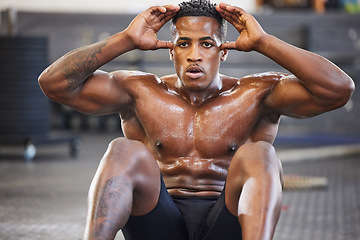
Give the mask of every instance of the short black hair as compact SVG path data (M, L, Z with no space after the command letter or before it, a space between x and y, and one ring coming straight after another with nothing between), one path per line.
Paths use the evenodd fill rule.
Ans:
M215 8L216 4L212 3L208 0L189 0L191 1L186 1L179 3L180 9L177 13L173 18L172 20L173 24L175 24L178 18L184 17L187 16L202 16L215 18L221 26L223 19L219 13L220 12L217 12Z
M199 16L210 17L216 19L219 24L220 28L221 41L224 42L225 40L227 28L227 24L225 19L223 19L219 12L215 9L216 5L216 3L211 3L210 0L190 0L188 1L184 1L179 4L180 8L180 9L173 18L171 22L171 28L173 37L174 35L174 24L175 26L177 20L182 17L193 16Z

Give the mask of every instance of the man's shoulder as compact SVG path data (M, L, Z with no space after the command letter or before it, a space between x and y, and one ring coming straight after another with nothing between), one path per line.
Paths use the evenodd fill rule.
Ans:
M137 79L152 78L156 78L158 77L154 74L145 72L138 70L119 70L111 73L116 77L126 80L131 79Z
M177 79L177 74L167 75L160 77L155 74L141 71L136 71L138 70L132 71L127 70L125 71L120 71L126 74L128 80L135 80L135 79L140 81L151 82L160 84L164 84L171 85L175 83Z
M248 80L269 81L277 81L281 79L281 78L290 75L286 73L271 71L267 71L269 72L256 73L245 76L240 79Z
M238 84L241 85L263 86L266 87L273 86L282 78L289 75L289 74L278 72L264 72L260 73L257 73L248 75L243 77L238 80Z
M288 74L277 72L263 72L261 73L257 73L244 76L239 78L223 75L221 75L222 81L225 91L228 90L237 90L256 87L258 89L267 89L271 88L283 77L287 76Z
M170 74L172 75L167 75L163 76L159 79L162 79L160 80L166 83L174 83L178 78L179 77L175 74Z
M118 81L125 86L129 85L134 86L138 84L152 84L156 85L162 83L162 81L157 75L137 70L119 70L112 73L112 74L116 79Z

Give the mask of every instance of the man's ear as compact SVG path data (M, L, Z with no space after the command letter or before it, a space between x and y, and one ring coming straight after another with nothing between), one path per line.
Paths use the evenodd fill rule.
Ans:
M228 49L225 49L221 50L221 55L220 59L221 61L225 61L228 55Z
M170 59L172 62L173 60L173 49L169 49Z

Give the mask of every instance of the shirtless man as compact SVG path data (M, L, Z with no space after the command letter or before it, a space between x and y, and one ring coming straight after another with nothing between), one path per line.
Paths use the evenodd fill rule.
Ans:
M152 7L137 16L125 30L97 43L73 51L63 56L44 71L38 79L45 94L51 99L85 113L94 114L120 113L125 138L119 138L112 141L101 161L89 191L88 215L84 239L113 239L121 228L126 239L241 239L247 240L272 239L280 215L282 195L282 175L281 164L272 145L276 135L281 115L302 118L311 117L343 106L349 99L354 89L354 82L344 72L327 60L317 55L290 45L266 33L252 16L240 8L222 3L215 7L206 1L193 0L192 4L185 3L175 6ZM168 47L176 74L159 78L153 74L123 70L110 73L97 70L104 64L133 49L154 50ZM241 51L256 51L268 57L289 71L293 75L271 72L236 78L219 74L219 63L225 60L229 49ZM173 42L158 41L156 34L172 18L172 28ZM224 42L224 24L226 20L240 32L236 42Z

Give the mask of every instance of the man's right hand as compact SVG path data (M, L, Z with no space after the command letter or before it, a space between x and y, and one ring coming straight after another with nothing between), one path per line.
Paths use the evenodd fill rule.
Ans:
M124 31L127 35L134 45L134 48L144 50L154 50L164 48L170 49L174 46L171 42L163 41L158 39L157 36L158 31L173 17L180 8L179 6L171 5L167 5L165 6L158 6L152 7L141 13L137 16L134 19L130 24Z

